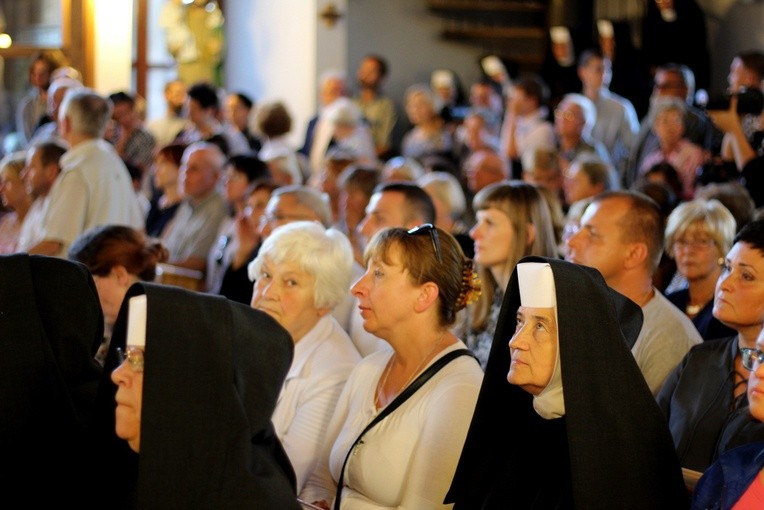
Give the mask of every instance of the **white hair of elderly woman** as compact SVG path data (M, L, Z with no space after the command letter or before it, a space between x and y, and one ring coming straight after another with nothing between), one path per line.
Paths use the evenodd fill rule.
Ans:
M248 266L248 273L250 280L254 281L266 258L270 264L294 263L303 271L315 277L314 300L317 308L333 308L348 295L352 276L353 253L350 241L341 231L333 228L325 229L319 222L299 221L277 227L266 239L260 249L257 256Z

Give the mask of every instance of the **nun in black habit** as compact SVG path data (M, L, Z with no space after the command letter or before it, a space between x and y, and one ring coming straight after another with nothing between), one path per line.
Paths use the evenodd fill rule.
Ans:
M270 419L292 358L293 343L288 333L266 314L224 298L151 283L136 283L129 289L116 322L105 366L115 384L104 384L100 400L102 427L106 430L103 462L112 472L99 488L103 492L109 508L261 508L298 509L293 469L274 432ZM136 410L126 395L139 377L141 384L138 439L128 438L124 420ZM115 407L117 412L115 435Z
M90 456L93 446L89 427L102 370L93 357L103 337L103 319L95 285L87 268L79 263L48 257L17 254L0 257L0 412L0 487L6 507L14 502L26 508L37 508L74 505L86 509L91 481L90 465L82 460Z
M641 308L608 287L597 270L554 259L527 257L517 265L506 292L475 413L446 502L455 502L454 510L477 509L681 509L689 506L689 499L667 425L630 351L642 326ZM550 306L554 337L557 341L545 385L535 388L523 380L522 372L538 372L540 344L527 350L519 339L529 323L535 333L547 331L548 326L531 320L539 306Z

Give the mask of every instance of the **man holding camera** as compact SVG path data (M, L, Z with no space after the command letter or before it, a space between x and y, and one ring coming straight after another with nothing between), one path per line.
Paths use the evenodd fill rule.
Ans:
M719 110L709 109L709 114L715 126L724 132L721 155L724 160L733 161L742 175L744 184L750 193L757 207L764 205L764 139L764 59L764 53L756 51L740 52L732 61L728 78L729 86L728 92L730 99L728 108Z

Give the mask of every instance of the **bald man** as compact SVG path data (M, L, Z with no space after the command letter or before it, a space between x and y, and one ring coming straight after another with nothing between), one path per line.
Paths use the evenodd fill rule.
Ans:
M181 163L179 180L183 189L184 198L176 213L175 217L163 237L163 241L170 254L169 263L178 266L204 272L208 254L216 238L220 225L228 213L225 199L216 189L226 161L225 156L217 145L205 142L197 142L190 145L184 152Z

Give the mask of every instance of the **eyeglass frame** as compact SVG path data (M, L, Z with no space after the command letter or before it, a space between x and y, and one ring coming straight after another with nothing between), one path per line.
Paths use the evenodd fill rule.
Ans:
M556 108L553 113L554 118L558 118L569 122L574 121L582 121L576 113L569 111L564 111L560 108Z
M442 263L441 246L437 229L432 223L425 223L408 230L407 234L412 236L421 235L425 232L429 234L435 254L438 263Z
M261 216L259 221L261 225L268 224L274 224L286 222L286 223L300 221L311 221L312 219L305 215L293 214L265 213Z
M144 371L145 362L144 358L145 354L142 348L131 346L129 346L124 349L118 347L116 350L117 357L120 366L127 361L131 369L135 372L140 373ZM136 350L141 352L140 357L135 354Z
M711 238L705 239L697 239L685 240L680 238L676 238L672 244L675 250L678 248L685 249L689 248L694 249L709 249L715 245L715 241Z
M741 348L741 360L743 367L750 371L756 370L755 369L756 362L760 365L764 364L764 352L758 349L754 348Z

